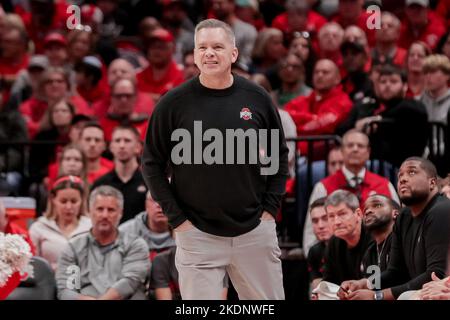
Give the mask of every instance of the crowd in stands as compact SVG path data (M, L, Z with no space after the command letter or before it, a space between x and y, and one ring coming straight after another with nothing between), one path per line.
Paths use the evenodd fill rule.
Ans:
M450 223L442 213L450 214L450 143L450 1L442 0L95 0L7 0L0 3L0 196L31 197L36 200L36 217L30 226L21 226L8 216L0 198L0 233L23 234L34 254L45 259L56 280L57 299L180 299L175 262L175 236L162 209L149 192L141 173L140 158L149 118L162 95L199 74L193 56L195 24L206 18L216 18L229 24L235 32L239 57L232 70L234 74L252 80L267 90L279 112L286 138L318 137L314 143L288 141L290 178L286 186L286 197L297 198L295 212L280 210L280 220L290 213L297 216L299 245L307 262L312 289L324 280L341 286L340 299L371 299L376 291L386 299L450 299L449 247ZM374 290L366 280L368 267L374 265L382 270L383 291ZM70 275L65 270L73 265L80 269L79 287L69 287ZM335 135L338 142L327 148L319 138L324 135ZM305 184L307 165L311 175L313 189ZM233 283L224 278L224 300ZM80 16L69 9L70 5L78 5ZM377 5L380 11L366 11L370 5Z

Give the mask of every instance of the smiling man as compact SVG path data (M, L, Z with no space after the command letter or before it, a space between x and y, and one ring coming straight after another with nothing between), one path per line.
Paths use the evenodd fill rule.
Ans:
M350 294L339 293L341 298L347 299L394 300L407 291L421 289L424 284L432 280L431 276L433 272L440 278L445 277L448 250L450 221L450 201L438 192L436 167L428 160L417 157L412 157L405 160L400 168L398 175L398 188L400 199L406 206L397 218L394 228L390 254L391 258L386 271L381 274L380 284L382 290L374 291L368 289L368 283L366 279L345 282L341 286Z
M201 74L169 92L158 103L149 124L142 161L144 177L154 198L161 206L175 232L177 245L176 264L179 274L180 290L183 299L221 299L225 273L229 275L240 299L284 299L284 295L280 255L274 218L279 209L288 173L287 149L279 116L269 96L264 89L241 77L231 73L231 64L237 61L238 53L233 32L229 25L214 19L199 22L195 31L194 60ZM225 138L230 130L237 132L236 139L252 131L266 130L271 137L269 145L261 146L261 141L254 143L255 139L245 139L245 149L230 144ZM187 131L192 139L184 140L189 146L180 155L189 157L193 154L194 162L180 162L173 158L174 138L178 128ZM261 169L267 163L247 161L246 155L255 155L255 150L270 157L279 164L276 172L265 175ZM213 162L195 161L203 158L212 148L216 149ZM208 143L195 129L200 121L209 138ZM168 166L172 175L170 183L166 176ZM224 157L223 152L234 161L221 161Z

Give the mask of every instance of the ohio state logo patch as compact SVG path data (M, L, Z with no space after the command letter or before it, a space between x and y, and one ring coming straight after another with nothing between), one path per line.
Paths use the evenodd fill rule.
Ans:
M245 107L241 109L240 114L240 118L245 120L249 120L252 119L252 114L249 108Z

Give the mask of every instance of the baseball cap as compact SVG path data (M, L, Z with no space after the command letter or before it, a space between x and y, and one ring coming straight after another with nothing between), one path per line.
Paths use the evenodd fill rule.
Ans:
M49 35L48 33L44 39L44 47L48 46L51 43L58 43L62 45L62 46L66 46L67 45L67 41L65 37L61 34L57 32L50 32Z
M174 37L173 36L168 30L161 28L157 28L151 33L149 41L150 40L159 40L165 42L172 42L174 41Z
M49 63L48 58L44 55L34 55L29 59L28 69L38 68L45 69L49 66Z
M405 4L407 5L405 6L409 6L415 4L425 7L429 7L429 0L406 0Z
M343 42L340 48L342 54L348 51L349 50L356 51L362 53L366 53L364 46L357 42L349 41L347 41Z
M93 56L85 56L82 61L83 61L83 63L97 68L101 70L102 68L102 64L100 60L97 57Z
M259 5L257 0L236 0L235 2L236 6L243 7L249 7L257 11L259 10Z

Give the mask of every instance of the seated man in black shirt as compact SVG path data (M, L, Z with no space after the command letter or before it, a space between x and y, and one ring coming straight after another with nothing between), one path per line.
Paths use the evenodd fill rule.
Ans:
M329 222L332 228L334 236L329 241L325 256L325 266L322 280L334 283L339 285L346 280L362 278L363 274L361 268L362 259L372 240L371 236L366 232L362 226L362 213L358 199L353 193L345 190L337 190L328 197L325 203L325 209L327 213Z
M395 220L399 212L400 208L399 204L393 200L383 195L376 194L369 197L364 204L363 213L363 224L365 228L375 240L368 248L362 262L363 269L369 277L375 271L371 271L370 266L377 266L379 271L381 272L387 269L388 262L390 258L390 252L392 236L392 231Z
M391 247L390 259L387 270L381 274L380 282L382 290L375 291L369 290L369 283L364 279L357 281L346 281L341 286L344 290L339 291L338 295L341 299L378 300L394 300L407 291L421 289L424 284L432 280L433 271L439 279L445 277L449 239L450 217L450 200L439 194L437 184L437 175L435 166L428 160L416 157L412 157L405 160L400 168L398 175L398 188L400 199L406 206L401 212L395 222Z
M102 176L95 181L90 190L92 190L101 185L109 185L121 191L124 196L124 208L121 223L131 219L141 212L145 211L145 207L147 188L143 179L140 167L137 158L141 151L142 147L140 140L140 135L136 128L129 126L117 126L112 133L112 138L110 144L110 150L114 157L114 169L108 173Z
M312 203L310 207L310 212L313 231L319 242L312 246L309 251L307 259L308 265L308 270L310 275L311 289L316 288L319 282L322 280L325 261L324 259L325 251L328 241L332 235L332 232L324 206L326 198L319 198Z
M423 154L428 138L428 118L426 108L421 102L411 99L405 99L407 88L407 81L405 72L396 66L388 65L378 66L379 77L375 84L377 89L376 98L365 98L354 105L348 117L336 130L337 134L342 135L349 130L355 128L359 130L365 130L369 137L372 150L371 154L374 159L383 159L398 168L407 157L414 156L419 156ZM381 121L377 126L376 130L370 123Z

